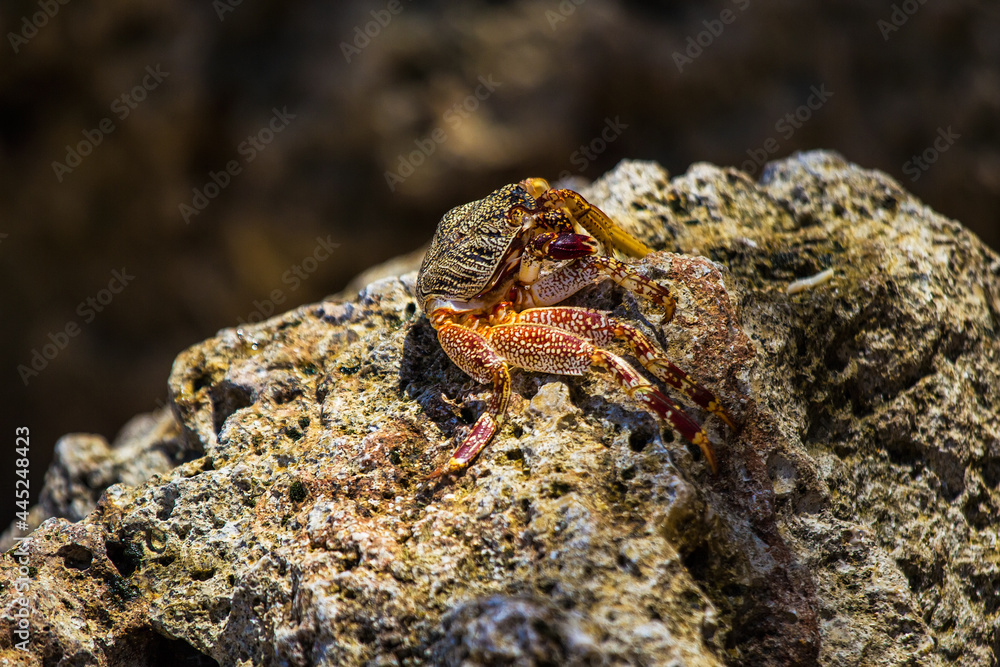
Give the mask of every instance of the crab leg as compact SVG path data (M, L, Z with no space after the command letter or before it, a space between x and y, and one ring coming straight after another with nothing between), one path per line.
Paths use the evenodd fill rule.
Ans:
M606 346L616 339L624 341L641 364L658 379L680 391L700 407L716 415L730 427L735 430L732 419L714 394L701 386L686 373L675 365L642 333L631 325L600 312L582 308L567 307L529 309L516 314L516 322L527 324L531 323L552 326L585 337L598 346Z
M618 356L596 347L583 337L557 327L541 324L519 323L490 327L483 332L494 350L510 364L530 370L571 375L580 375L593 366L607 369L628 395L642 402L662 419L668 422L685 438L700 448L713 472L718 472L715 454L707 435L700 426L685 414L682 409Z
M516 285L513 301L520 307L530 307L549 306L557 304L583 288L603 278L609 278L629 291L660 305L665 309L666 322L672 318L675 307L675 301L668 290L654 281L640 274L627 264L606 256L596 255L578 259L528 285Z
M485 383L493 382L493 390L485 412L478 418L472 429L452 455L447 463L430 474L429 478L435 478L464 468L495 435L506 412L510 393L510 379L506 364L481 334L469 328L450 322L444 322L438 331L439 343L452 361L475 380Z

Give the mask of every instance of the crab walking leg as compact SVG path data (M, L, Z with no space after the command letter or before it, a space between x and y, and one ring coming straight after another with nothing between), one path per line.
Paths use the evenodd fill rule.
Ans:
M595 255L578 259L543 277L530 285L520 286L519 306L532 307L550 306L559 303L583 288L603 278L609 278L627 290L662 306L666 312L666 322L672 318L675 307L675 301L668 290L654 281L640 274L627 264L606 256Z
M585 337L598 346L606 346L616 339L624 341L641 364L660 380L680 391L694 403L717 416L735 431L734 423L728 413L714 394L700 385L685 372L672 363L644 334L632 326L608 315L588 309L571 307L529 309L516 314L516 322L548 325Z
M493 390L485 412L478 418L472 429L452 455L447 463L430 474L430 479L463 469L493 438L506 412L510 394L510 378L505 362L492 348L487 340L476 331L447 321L438 329L438 336L441 346L452 361L475 380L485 383L493 382Z
M581 375L593 366L607 369L628 395L642 402L658 416L666 421L686 439L700 447L714 474L718 471L714 450L706 433L676 403L666 396L618 356L596 347L583 337L557 327L540 324L517 323L490 327L484 333L495 351L511 364L529 370L570 375Z
M714 474L718 473L717 462L713 446L702 428L695 422L672 400L663 394L640 375L622 359L609 352L598 349L594 356L594 363L609 370L619 383L625 388L629 395L640 400L652 409L658 416L667 421L686 439L699 447Z

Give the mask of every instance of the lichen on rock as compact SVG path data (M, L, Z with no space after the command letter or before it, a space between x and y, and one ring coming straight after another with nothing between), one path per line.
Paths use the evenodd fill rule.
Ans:
M611 311L648 331L676 363L717 394L739 423L735 433L681 400L715 440L721 474L713 477L694 450L598 373L578 378L514 371L512 403L503 429L465 474L443 483L426 480L482 408L486 390L449 362L413 298L413 272L377 280L352 299L309 304L257 325L227 330L179 355L169 379L171 413L159 436L142 439L150 450L173 442L168 467L138 478L119 468L92 476L107 488L90 512L86 475L53 476L46 521L27 540L33 620L30 654L14 649L9 627L0 632L0 664L132 664L163 654L208 664L820 664L824 665L991 664L1000 656L1000 424L1000 259L958 224L929 210L884 174L857 168L831 153L815 151L770 164L757 184L738 171L699 164L674 180L654 163L624 162L583 194L656 250L636 267L673 291L678 303L673 320L607 282L580 292L570 303ZM0 605L10 610L19 567L9 552L0 562Z

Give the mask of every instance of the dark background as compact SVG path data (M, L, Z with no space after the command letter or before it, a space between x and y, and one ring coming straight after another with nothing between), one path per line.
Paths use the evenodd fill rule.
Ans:
M740 167L760 176L759 163L808 148L833 148L854 162L889 173L932 207L966 224L994 248L1000 246L1000 8L993 2L759 2L755 0L663 4L607 1L363 3L122 0L97 3L15 0L0 9L0 306L3 364L0 523L13 514L14 427L30 427L33 501L58 436L84 430L112 437L129 417L163 402L171 361L182 349L242 320L277 313L337 291L366 266L422 246L445 210L526 176L596 178L625 157L657 160L676 175L698 160ZM249 163L247 138L268 126L276 108L294 116ZM195 195L234 159L239 170L210 201L194 202ZM429 154L391 190L385 176L420 145ZM102 140L68 172L52 165L67 162L67 148L87 141L87 133ZM33 353L62 341L43 370L23 381L19 365L30 368ZM319 237L340 245L323 261L311 261ZM107 290L114 270L135 276L118 294ZM907 162L925 151L936 160L924 171ZM208 204L186 221L179 205Z

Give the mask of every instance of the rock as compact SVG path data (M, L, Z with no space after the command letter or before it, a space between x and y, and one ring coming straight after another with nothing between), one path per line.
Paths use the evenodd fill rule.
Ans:
M188 450L186 442L180 438L180 429L170 410L165 408L152 413L136 416L126 424L110 446L103 436L92 434L68 434L56 443L53 461L46 473L38 504L30 510L29 523L32 530L50 517L62 517L74 522L82 519L92 511L104 490L116 483L138 486L155 474L169 471L180 462L201 455L195 440L195 450ZM14 530L7 530L0 537L0 550L8 550L13 544Z
M0 562L0 604L13 615L22 565L33 611L28 655L17 650L16 624L0 620L0 664L136 664L168 657L197 664L664 664L989 665L1000 655L1000 559L996 548L1000 509L1000 259L958 224L933 213L883 174L859 169L831 153L813 152L768 165L759 184L739 172L700 163L673 181L653 163L625 162L583 193L657 250L636 266L674 292L679 305L673 320L607 282L587 289L568 302L612 311L654 334L675 362L716 393L737 419L736 433L686 405L715 440L721 474L713 477L698 454L599 374L578 378L514 371L510 415L497 437L465 474L447 483L426 482L482 407L487 392L448 361L412 297L414 273L374 281L350 301L327 300L205 341L178 356L169 381L171 405L188 461L145 479L111 485L83 520L49 519Z

